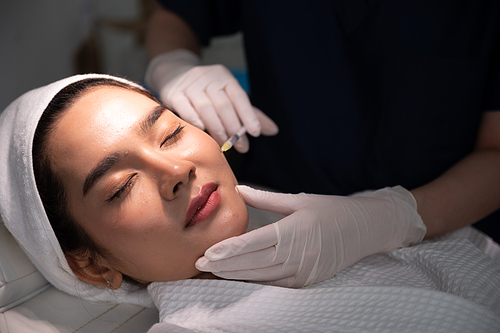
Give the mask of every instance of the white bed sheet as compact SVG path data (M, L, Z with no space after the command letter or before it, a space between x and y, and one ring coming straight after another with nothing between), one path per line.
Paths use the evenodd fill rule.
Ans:
M500 332L500 249L496 243L469 227L441 238L385 254L380 254L368 257L329 280L299 290L232 281L216 280L190 280L151 284L148 289L160 311L160 324L155 325L149 332L359 332Z

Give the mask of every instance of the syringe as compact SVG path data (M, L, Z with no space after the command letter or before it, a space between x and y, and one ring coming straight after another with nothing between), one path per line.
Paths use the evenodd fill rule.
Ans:
M239 130L224 143L221 148L221 151L224 152L230 149L235 143L238 139L246 133L246 131L245 127L241 127Z

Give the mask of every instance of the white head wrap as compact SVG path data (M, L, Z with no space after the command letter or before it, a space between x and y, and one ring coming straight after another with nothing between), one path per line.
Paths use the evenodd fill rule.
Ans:
M9 105L0 116L0 212L7 228L36 267L53 286L67 293L92 301L109 301L119 303L129 303L147 306L152 305L152 300L145 289L130 285L124 282L121 288L115 291L109 289L88 284L79 280L70 268L50 224L43 207L36 185L32 161L32 146L34 134L40 117L54 96L62 89L72 83L89 78L111 78L134 86L138 85L124 79L98 74L90 74L73 76L34 90L27 92Z

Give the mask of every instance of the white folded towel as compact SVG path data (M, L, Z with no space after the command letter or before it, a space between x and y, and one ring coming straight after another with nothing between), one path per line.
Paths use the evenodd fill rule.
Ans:
M105 75L91 74L70 77L28 92L23 95L10 104L0 115L0 212L6 226L36 267L52 285L63 291L90 301L109 301L121 303L130 303L149 306L153 303L145 290L125 284L118 291L112 291L107 288L97 287L80 281L71 270L66 260L46 215L38 193L34 176L32 161L32 143L35 130L42 113L55 95L66 86L77 81L88 78L112 78L135 86L137 85L126 80Z

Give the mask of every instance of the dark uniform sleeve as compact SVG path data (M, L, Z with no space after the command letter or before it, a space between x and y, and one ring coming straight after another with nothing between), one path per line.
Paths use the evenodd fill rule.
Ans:
M238 32L240 28L240 1L232 0L157 0L164 8L174 12L183 18L191 26L198 37L201 44L204 46L208 45L211 37L232 34Z
M487 86L487 90L486 90L484 110L500 110L500 38L497 42L496 48L492 58L492 63Z

